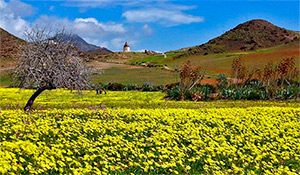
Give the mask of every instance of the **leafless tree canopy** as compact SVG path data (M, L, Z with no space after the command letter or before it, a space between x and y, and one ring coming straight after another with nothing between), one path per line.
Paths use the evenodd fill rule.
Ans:
M71 90L82 90L88 88L88 69L84 67L82 59L79 56L78 50L72 45L71 41L65 40L66 34L63 30L51 35L53 33L44 29L40 29L37 27L30 30L25 31L25 35L28 43L21 48L22 52L20 56L20 65L16 68L15 75L20 83L20 87L27 88L37 87L36 91L29 99L24 109L25 110L30 109L36 97L45 90L49 90L57 88L67 88Z
M193 68L190 61L187 61L186 63L180 71L180 88L183 92L187 90L191 90L197 83L201 83L199 82L204 78L205 72L203 71L201 71L201 67L197 67Z
M51 35L52 31L47 31L44 29L40 29L37 27L30 30L25 31L25 36L28 42L29 43L22 48L22 53L20 57L21 63L17 68L15 73L16 77L20 80L20 86L25 88L29 88L35 86L38 88L54 89L55 88L67 88L73 90L80 90L84 89L88 87L88 71L83 65L82 59L80 59L77 49L73 47L71 41L62 40L66 34L64 30L55 33L55 35ZM55 36L55 41L53 40L53 36Z

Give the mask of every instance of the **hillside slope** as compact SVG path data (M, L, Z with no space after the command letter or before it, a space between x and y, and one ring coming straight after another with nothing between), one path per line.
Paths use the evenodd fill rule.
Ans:
M211 40L204 44L197 46L181 49L177 51L183 53L178 57L182 57L192 55L205 55L215 53L233 52L244 51L250 51L258 49L272 47L293 42L298 42L300 37L299 32L288 30L277 26L267 21L256 19L258 20L253 20L240 24L234 28L228 31L222 35Z
M13 35L1 28L0 29L0 58L1 60L8 59L14 59L19 50L18 45L27 43L23 40Z

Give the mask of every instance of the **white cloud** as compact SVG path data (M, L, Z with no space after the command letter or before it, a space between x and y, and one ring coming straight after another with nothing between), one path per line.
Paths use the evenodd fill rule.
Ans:
M6 7L8 5L3 1L5 0L0 0L0 8L2 9Z
M12 13L16 16L24 17L31 16L33 15L35 11L33 7L30 5L16 0L12 0L8 2L8 5Z
M68 32L73 32L71 33L77 34L89 43L99 46L104 47L109 47L113 49L121 49L120 44L122 42L117 39L113 40L111 38L117 38L124 35L127 30L122 24L110 22L108 23L103 23L94 18L77 18L73 21L66 18L60 18L53 16L42 15L33 24L43 28L46 27L51 26L53 31L59 30L63 28Z
M105 41L102 42L101 41L99 45L102 47L108 48L109 46L109 42Z
M177 10L183 11L184 10L190 10L195 9L198 7L195 5L184 5L178 4L166 3L162 3L160 6L160 8L168 7L168 9Z
M49 9L51 11L53 11L55 8L55 6L50 6Z
M102 23L98 22L95 18L76 18L75 20L75 24L86 24L91 26L92 24L95 28L96 27L103 29L103 31L107 32L118 33L122 33L126 32L126 30L123 26L123 24L118 24L113 22L107 23Z
M183 13L180 11L165 10L163 9L151 8L149 9L145 9L129 10L122 14L123 18L124 16L128 22L139 22L143 23L156 22L166 26L174 26L182 24L188 24L196 22L203 22L204 18L203 17L195 16Z
M77 7L86 7L93 8L105 6L113 2L117 2L119 1L109 0L92 0L94 1L90 0L68 0L62 5L66 6Z
M158 9L164 9L174 11L180 11L189 10L197 8L197 6L195 5L190 5L174 4L174 2L178 2L180 1L166 0L65 0L65 2L61 4L64 6L71 7L79 7L79 11L80 13L84 13L90 9L93 8L109 8L119 6L121 6L126 9L131 8L135 8L148 9L154 7Z
M153 29L147 24L144 24L142 28L143 29L145 33L149 35L153 33Z
M53 16L42 15L41 17L36 20L35 20L34 24L38 25L40 27L46 27L51 26L53 30L55 30L63 28L67 30L77 34L83 37L89 38L98 37L96 38L101 38L105 36L107 36L119 34L126 32L126 30L123 24L115 23L111 22L107 23L102 23L97 20L98 19L92 18L77 18L73 21L70 20L66 18L60 18Z
M71 31L73 25L71 21L66 18L59 18L55 16L51 16L43 15L41 16L33 22L34 27L35 25L41 28L43 28L50 29L55 31L57 30L64 29L68 31Z
M129 10L123 13L122 16L125 17L128 22L139 22L144 23L154 22L168 26L174 26L183 24L187 24L204 21L204 17L190 15L182 12L188 10L195 9L198 7L194 5L185 5L173 3L176 1L166 0L133 0L135 1L129 0L93 0L95 1L87 0L68 0L62 5L68 6L79 7L84 10L84 12L90 8L106 8L109 6L120 6L131 9L134 8L134 10Z
M166 2L170 0L167 0L128 0L66 0L66 2L62 5L67 6L76 7L93 8L102 7L119 5L126 6L139 6L151 3L162 2Z
M1 0L0 1L0 12L1 10L0 17L0 27L16 36L21 37L22 37L24 29L29 27L29 23L22 18L22 17L30 15L34 14L33 13L33 9L31 6L21 2L17 1L11 1L7 3L5 1Z
M126 41L122 38L115 38L111 40L111 44L116 48L122 48L124 44Z

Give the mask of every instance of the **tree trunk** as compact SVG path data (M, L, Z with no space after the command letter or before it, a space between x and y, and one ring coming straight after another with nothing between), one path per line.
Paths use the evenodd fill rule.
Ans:
M30 98L24 108L24 111L26 111L30 109L32 107L33 103L37 96L39 96L43 91L48 89L49 90L53 89L55 88L44 87L42 88L38 88L36 92L35 90L35 92Z

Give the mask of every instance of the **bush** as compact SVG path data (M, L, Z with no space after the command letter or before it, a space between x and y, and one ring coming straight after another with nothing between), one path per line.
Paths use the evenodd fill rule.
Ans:
M226 74L222 74L224 73L220 74L219 75L217 78L217 83L218 81L217 86L218 89L222 89L228 85L227 77Z
M124 90L125 87L126 86L120 83L109 83L107 84L107 88L108 90L119 91Z
M139 90L139 86L135 84L134 85L130 84L126 85L128 86L125 86L124 90L127 91L135 90Z
M212 99L212 94L216 92L217 90L216 86L210 85L198 85L196 86L190 90L188 90L182 91L178 86L172 89L169 89L167 94L169 95L167 97L174 100L190 100L195 101Z
M97 85L91 85L91 87L95 88L108 89L106 90L117 91L130 91L134 90L147 91L160 91L164 90L165 87L162 85L158 86L148 83L146 83L141 86L140 86L136 84L131 84L125 85L120 83L116 83L112 82L107 84L100 83Z
M167 92L167 98L171 99L172 100L178 100L181 98L179 97L183 95L182 94L179 88L180 87L174 87L176 88L168 89Z

